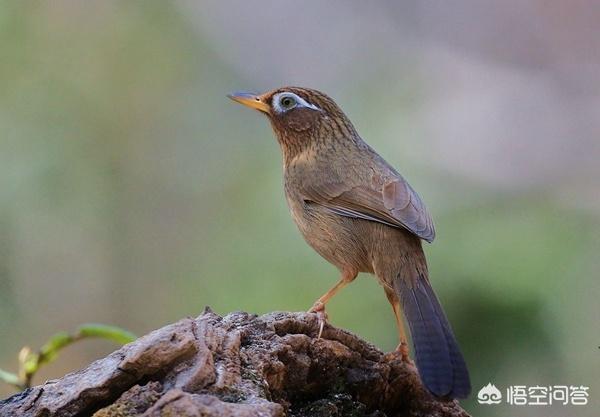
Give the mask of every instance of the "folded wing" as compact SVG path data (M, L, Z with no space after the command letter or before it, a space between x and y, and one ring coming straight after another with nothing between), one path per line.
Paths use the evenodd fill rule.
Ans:
M432 242L436 236L433 222L424 204L418 195L400 174L389 170L383 174L377 174L375 170L371 170L371 175L358 175L350 181L323 180L319 183L309 187L306 193L306 200L319 204L340 215L374 221L393 227L401 227L406 229L427 242Z

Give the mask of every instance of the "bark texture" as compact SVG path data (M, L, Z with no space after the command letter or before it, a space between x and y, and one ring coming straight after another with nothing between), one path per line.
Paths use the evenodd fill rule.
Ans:
M321 339L317 339L318 321L315 314L278 312L259 316L238 312L221 317L207 309L199 318L188 318L154 331L127 345L81 370L32 388L0 402L0 416L50 417L65 416L122 417L128 416L241 417L260 416L264 417L411 416L469 416L456 401L436 399L423 388L415 368L392 355L385 355L373 346L347 331L326 325Z

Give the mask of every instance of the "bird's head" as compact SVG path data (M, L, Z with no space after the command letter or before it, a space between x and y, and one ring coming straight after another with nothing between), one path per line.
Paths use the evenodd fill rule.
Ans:
M257 94L245 92L235 92L227 96L235 101L260 111L267 115L277 138L286 156L292 156L319 143L330 141L353 140L356 134L352 124L335 102L327 95L317 90L297 87L284 87L262 94Z

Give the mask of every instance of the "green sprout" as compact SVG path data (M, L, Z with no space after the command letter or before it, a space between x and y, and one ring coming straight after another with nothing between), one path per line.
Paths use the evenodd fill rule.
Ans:
M130 332L118 327L100 324L84 324L79 327L74 334L63 332L56 333L35 353L30 347L24 346L20 351L18 356L19 370L17 374L5 371L0 368L0 380L21 390L31 387L31 383L34 376L43 365L50 363L56 359L60 350L80 340L88 338L100 338L112 341L121 345L132 342L137 337Z

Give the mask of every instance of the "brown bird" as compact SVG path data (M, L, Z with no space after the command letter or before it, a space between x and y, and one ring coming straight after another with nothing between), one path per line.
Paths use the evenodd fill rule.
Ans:
M421 240L432 242L435 235L433 222L422 200L402 176L367 144L363 141L348 118L331 98L317 90L295 87L284 87L261 95L239 92L228 95L231 99L262 112L268 116L283 153L285 195L293 218L307 243L342 272L339 282L316 301L310 311L324 314L326 304L337 292L355 279L359 272L374 274L382 286L395 314L400 342L397 350L408 361L408 351L402 316L403 311L410 328L418 371L425 386L439 397L466 398L471 389L467 368L449 323L431 286Z

